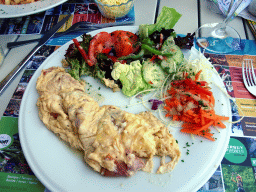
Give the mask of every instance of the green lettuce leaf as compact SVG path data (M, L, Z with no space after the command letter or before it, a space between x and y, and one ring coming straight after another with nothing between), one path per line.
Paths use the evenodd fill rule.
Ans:
M71 76L77 80L79 80L80 76L80 69L81 67L79 61L76 59L72 59L68 60L68 61L70 65L71 69L68 71Z
M173 8L171 8L164 6L161 11L161 12L157 18L157 20L155 24L143 24L139 26L139 30L140 38L144 39L145 38L152 34L153 32L157 31L161 31L162 28L167 29L173 29L173 28L178 21L182 15L179 13Z
M126 96L130 97L141 91L151 88L151 86L146 83L142 76L142 64L141 66L140 61L137 60L130 63L130 65L124 64L117 62L114 64L114 68L111 74L114 80L120 80L122 84L122 91Z

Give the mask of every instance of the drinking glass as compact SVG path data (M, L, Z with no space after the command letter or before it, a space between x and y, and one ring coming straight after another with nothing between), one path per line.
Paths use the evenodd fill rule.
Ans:
M216 53L230 53L239 48L241 40L240 36L236 30L228 25L229 22L233 19L234 13L242 2L244 0L239 0L235 2L232 0L231 1L226 17L223 21L222 23L208 23L203 25L199 28L197 30L195 33L196 42L198 46L203 48L211 52Z

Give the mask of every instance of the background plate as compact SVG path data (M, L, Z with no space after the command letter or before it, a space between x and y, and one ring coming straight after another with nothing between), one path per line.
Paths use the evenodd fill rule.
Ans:
M18 5L6 5L0 4L0 18L8 18L24 16L33 14L45 11L61 4L62 4L68 0L41 0L43 1L38 1L34 3Z
M30 166L37 177L49 190L56 191L102 191L106 192L121 191L139 191L143 192L169 190L177 192L186 191L197 191L213 174L223 159L229 141L231 129L231 123L225 122L227 128L214 135L218 139L214 142L198 138L192 139L191 136L179 133L179 128L173 128L172 134L178 141L184 162L180 161L172 172L164 174L147 173L140 171L134 176L129 178L110 178L104 177L93 171L90 167L85 164L82 154L69 148L67 144L57 138L53 133L49 131L39 119L36 104L39 95L36 90L36 81L42 70L54 66L61 66L61 61L64 57L65 52L71 42L69 42L57 50L49 57L45 61L35 73L29 83L24 94L20 110L19 121L19 134L22 147L25 156ZM120 106L126 111L136 113L141 111L145 111L145 108L140 106L122 107L129 103L129 99L120 92L114 93L109 89L107 89L96 80L90 77L85 78L97 91L100 86L100 92L105 98L104 105L110 104ZM220 89L220 87L225 89L223 82L217 73L213 73L212 80L219 86L211 85L216 103L216 113L220 115L224 115L231 118L231 113L230 102L226 95ZM127 27L114 27L98 30L90 33L93 35L101 31L111 32L115 30L125 30L133 32L137 31L138 27L125 26ZM198 50L192 49L190 52L194 59L199 57ZM155 164L159 164L159 159L155 157ZM187 141L192 147L185 148ZM186 155L187 149L189 149L190 154Z

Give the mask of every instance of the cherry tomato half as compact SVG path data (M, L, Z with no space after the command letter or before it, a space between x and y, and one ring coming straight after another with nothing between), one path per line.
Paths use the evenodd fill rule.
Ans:
M101 32L97 34L96 34L90 42L88 54L89 58L93 64L93 65L97 63L97 59L96 59L98 54L103 52L104 49L108 49L112 47L113 45L112 39L110 34L106 32Z
M111 33L112 39L113 40L116 53L116 55L117 57L126 56L134 52L135 50L134 46L137 41L138 37L133 33L128 31L118 30Z

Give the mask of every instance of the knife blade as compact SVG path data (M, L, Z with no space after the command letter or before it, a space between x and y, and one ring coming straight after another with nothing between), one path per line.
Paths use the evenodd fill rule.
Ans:
M113 25L100 24L96 24L89 22L85 21L81 21L79 22L78 22L73 25L67 30L63 32L57 32L54 36L54 38L60 37L61 36L72 32L75 33L83 33L83 34L91 31L103 28L109 26L109 27ZM13 42L11 42L7 43L7 48L13 48L19 46L20 46L31 43L38 41L40 41L42 37L39 38L30 40L21 41Z
M44 34L43 38L40 39L39 44L44 44L58 31L69 18L71 15L70 13L69 15L68 15L59 22L51 29L45 34Z
M43 36L43 37L38 43L20 63L0 82L0 96L9 85L12 81L18 74L27 64L27 63L32 56L37 51L53 36L63 25L69 18L72 15L70 14L69 14L59 22Z

